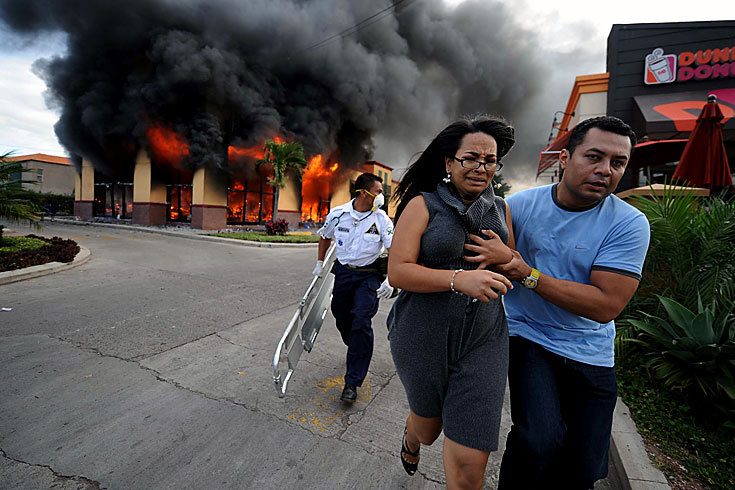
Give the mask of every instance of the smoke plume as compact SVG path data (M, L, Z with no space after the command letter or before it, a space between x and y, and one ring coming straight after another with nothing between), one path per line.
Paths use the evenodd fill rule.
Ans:
M564 104L554 99L552 112L539 111L539 99L549 96L549 73L555 60L545 54L535 34L523 26L506 2L470 0L452 9L438 0L365 0L357 2L334 0L129 0L120 3L104 0L0 0L0 17L17 35L32 37L43 31L64 31L68 38L67 54L37 61L34 67L48 85L48 101L62 112L54 131L71 155L81 155L112 173L130 168L138 148L146 148L146 131L153 125L163 125L184 136L189 144L189 166L225 167L228 145L251 146L277 134L303 142L307 154L334 154L347 166L373 157L400 170L415 151L420 151L439 130L459 115L484 112L502 115L517 126L520 139L530 135L528 130L548 132L550 114ZM514 151L530 170L546 135L533 134L533 143Z

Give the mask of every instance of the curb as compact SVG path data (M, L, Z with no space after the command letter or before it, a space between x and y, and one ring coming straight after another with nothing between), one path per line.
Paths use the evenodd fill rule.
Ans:
M664 474L651 463L641 437L637 430L634 422L630 416L630 411L620 397L618 397L613 416L613 422L611 438L610 456L624 490L663 490L671 488L668 483Z
M28 267L22 269L0 272L0 285L8 284L21 281L56 273L76 267L85 263L91 258L91 254L90 250L80 245L80 252L78 252L73 261L69 263L54 262Z
M108 223L99 223L56 218L55 222L82 226L93 226L143 232L183 238L233 244L244 246L262 248L310 248L318 246L318 242L312 243L289 243L267 242L258 242L220 237L210 236L203 233L193 232L168 230L137 225L127 225ZM218 230L210 230L214 233Z

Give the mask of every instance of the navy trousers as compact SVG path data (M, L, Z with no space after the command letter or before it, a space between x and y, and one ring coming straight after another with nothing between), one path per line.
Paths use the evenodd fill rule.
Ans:
M608 457L613 411L618 397L614 368L589 365L554 354L523 337L510 337L509 386L510 390L512 427L509 434L500 470L499 490L542 488L572 490L593 488L594 482L607 476Z
M374 338L371 322L372 317L377 313L379 301L376 292L381 282L381 277L378 272L366 271L353 271L336 262L334 270L335 280L331 309L336 321L336 325L347 348L345 383L361 386L367 374L373 352Z

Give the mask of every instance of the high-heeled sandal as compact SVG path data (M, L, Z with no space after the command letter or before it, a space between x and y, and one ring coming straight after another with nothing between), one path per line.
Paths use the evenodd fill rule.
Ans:
M405 470L408 475L412 476L416 473L419 460L414 463L409 462L404 458L404 454L413 457L420 457L420 447L415 451L411 451L408 447L406 443L407 427L405 427L403 436L402 441L402 446L400 454L402 464Z

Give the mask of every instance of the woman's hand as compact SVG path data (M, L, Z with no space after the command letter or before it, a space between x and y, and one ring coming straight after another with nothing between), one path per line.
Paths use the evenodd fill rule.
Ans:
M513 288L512 283L504 276L498 273L486 270L473 270L469 271L461 271L455 274L454 281L454 289L486 303L492 300L497 299L499 294L506 294L508 290Z
M473 234L469 234L470 239L476 244L465 244L464 248L478 254L475 256L464 256L463 258L469 262L474 262L479 263L478 269L486 269L490 266L497 264L504 264L510 262L513 258L512 249L503 243L499 236L491 230L482 230L482 233L490 238L484 239L479 236Z

